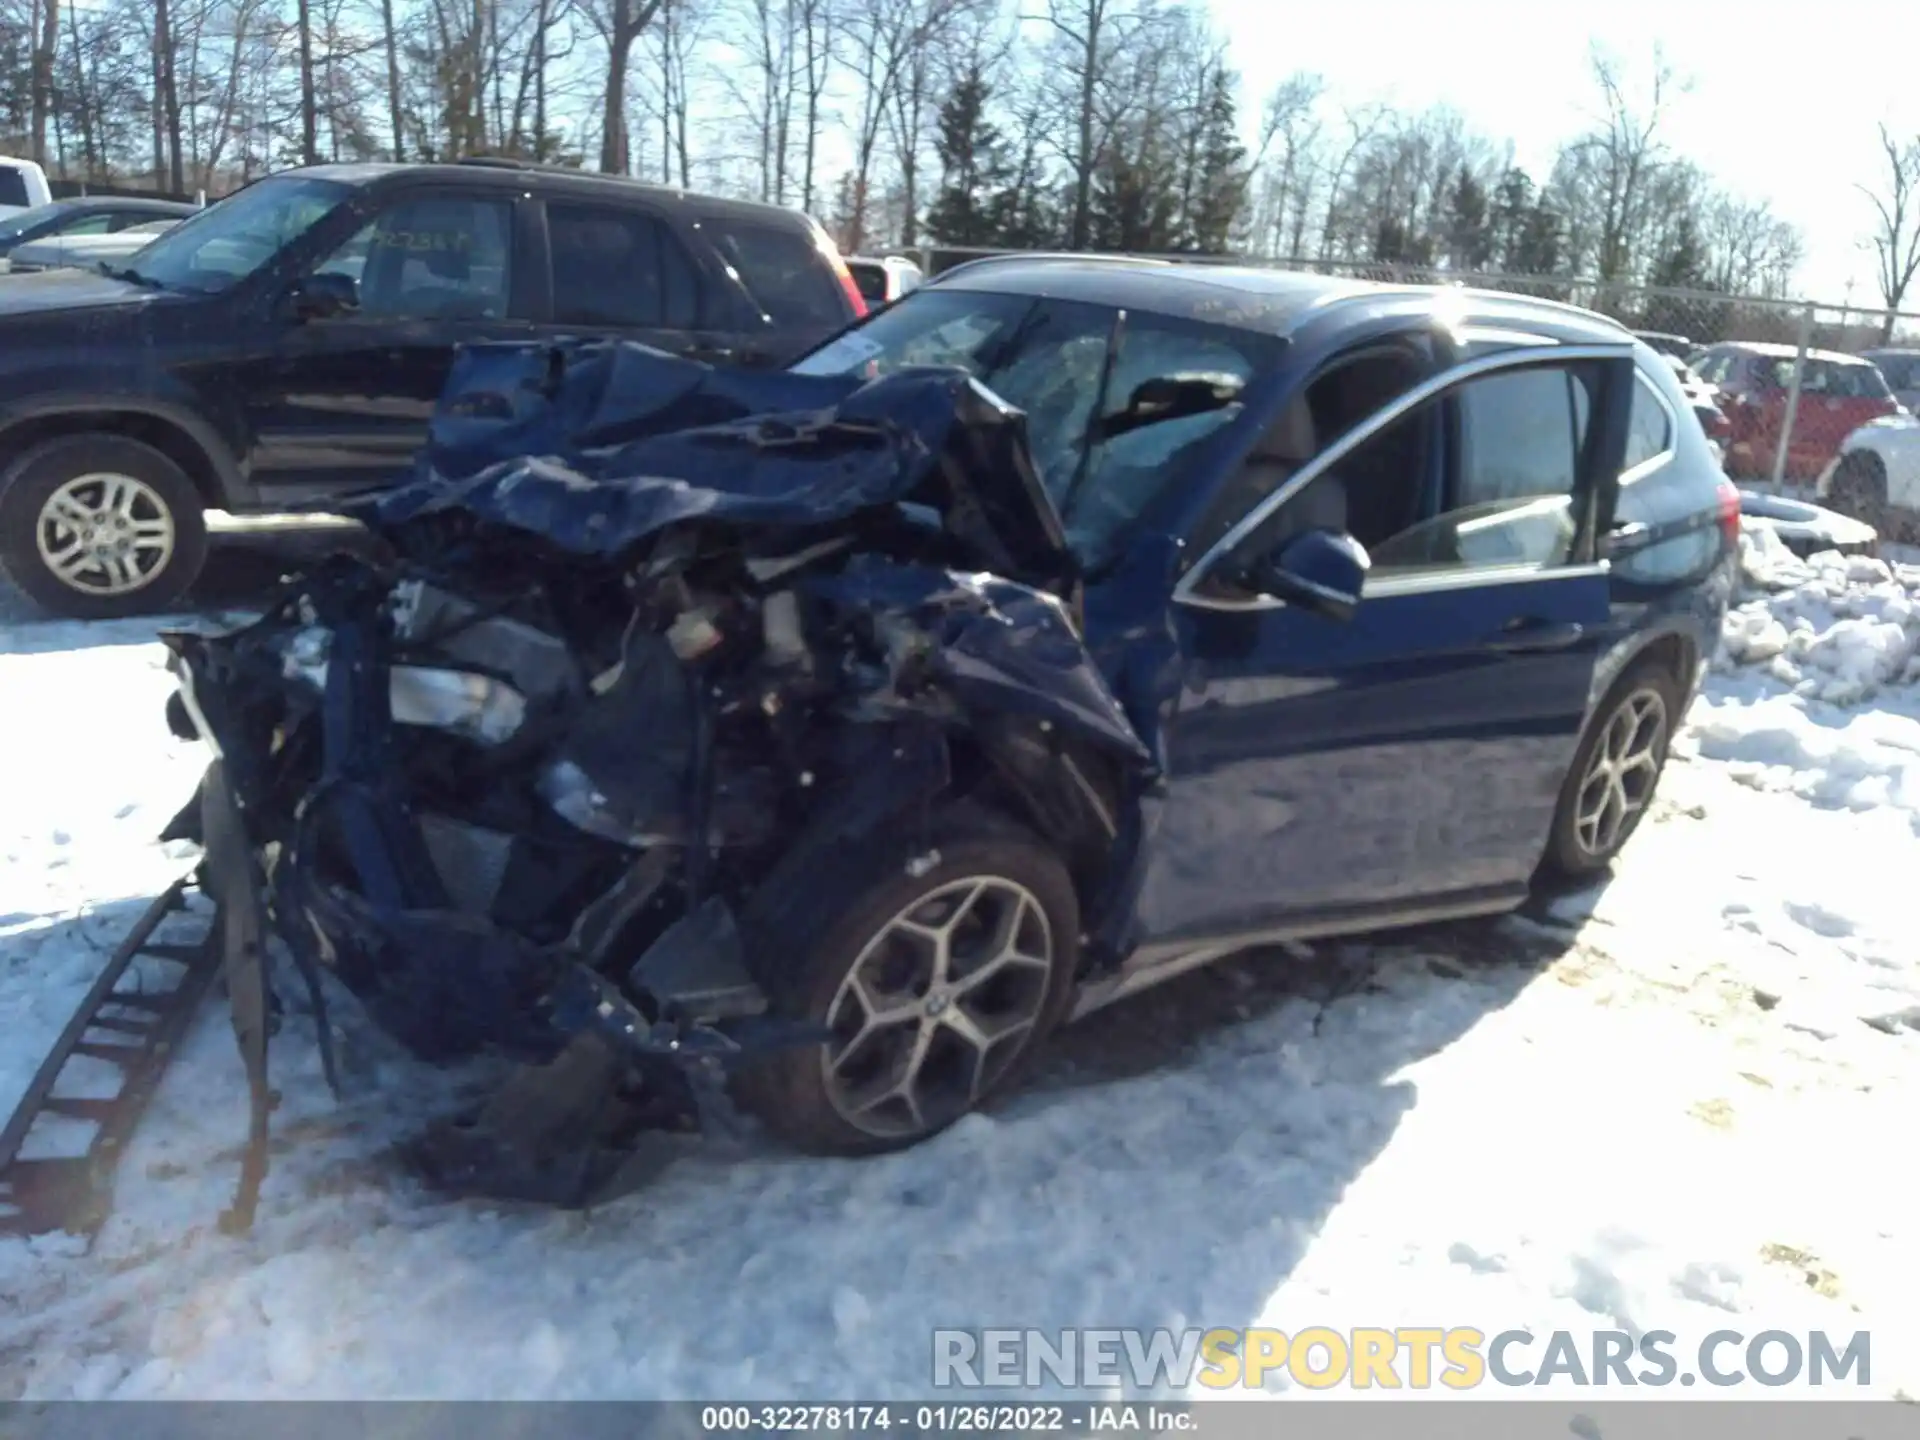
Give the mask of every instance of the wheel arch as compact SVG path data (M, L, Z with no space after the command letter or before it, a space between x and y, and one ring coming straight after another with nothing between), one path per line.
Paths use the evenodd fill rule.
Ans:
M28 409L12 411L0 425L0 445L16 458L48 442L62 438L101 434L117 436L147 445L181 468L209 508L227 508L248 493L248 484L228 445L205 420L180 407L156 400L104 400L75 398L40 401Z
M1704 656L1700 638L1678 621L1637 634L1615 648L1596 669L1580 739L1602 714L1608 698L1615 693L1624 679L1651 665L1672 679L1683 704L1688 701L1697 687Z

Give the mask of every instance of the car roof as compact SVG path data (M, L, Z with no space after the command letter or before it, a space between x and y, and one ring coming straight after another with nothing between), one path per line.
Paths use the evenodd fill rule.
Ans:
M358 186L384 184L403 179L433 180L470 188L492 187L505 191L523 190L536 183L541 190L579 195L584 198L630 196L640 190L656 202L678 204L716 218L811 228L812 222L800 211L768 203L729 199L620 176L553 165L542 165L475 157L464 162L411 164L380 162L324 164L276 172L274 177L307 176Z
M1920 357L1920 347L1906 346L1881 346L1861 351L1862 357L1870 359L1877 356L1900 357Z
M1800 353L1797 346L1783 343L1727 341L1706 347L1707 351L1737 352L1772 358L1793 358ZM1855 366L1872 363L1863 357L1835 351L1809 348L1806 352L1807 358L1835 364Z
M1625 327L1600 314L1569 305L1506 293L1455 286L1398 285L1252 266L1169 262L1130 257L1013 255L963 263L935 277L934 287L1029 295L1109 305L1222 324L1285 337L1331 306L1384 307L1424 298L1456 297L1469 311L1468 319L1508 324L1527 323L1542 334L1569 343L1622 344L1631 338Z

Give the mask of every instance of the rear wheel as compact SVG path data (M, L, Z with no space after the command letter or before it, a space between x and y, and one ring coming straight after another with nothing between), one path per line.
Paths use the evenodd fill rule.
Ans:
M81 619L112 618L160 610L176 601L197 578L206 558L207 540L202 501L191 480L170 458L143 443L112 434L57 437L26 452L0 480L0 564L9 579L40 607L56 615Z
M750 948L779 971L762 979L780 1012L821 1026L832 1037L822 1044L783 1050L735 1074L735 1097L789 1143L816 1153L865 1154L905 1147L939 1132L1013 1083L1066 1010L1077 952L1078 909L1072 883L1062 862L1035 834L993 813L962 806L935 822L931 844L904 834L884 835L854 853L822 853L799 913L745 918ZM917 849L930 863L908 864Z
M1562 788L1545 859L1547 868L1568 879L1594 874L1608 867L1645 816L1664 768L1678 714L1679 686L1663 666L1645 661L1622 678L1603 701L1580 744Z

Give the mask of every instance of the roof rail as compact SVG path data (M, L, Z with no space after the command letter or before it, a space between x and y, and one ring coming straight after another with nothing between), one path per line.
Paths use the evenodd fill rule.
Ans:
M556 163L528 160L510 156L469 155L460 157L453 162L458 165L610 179L636 184L648 183L630 176L614 175Z
M1173 260L1109 253L1049 252L1011 251L978 256L938 272L928 283L933 283L960 272L983 268L998 263L1027 262L1122 263L1136 265L1171 266L1180 263ZM927 248L936 254L941 247L934 245Z

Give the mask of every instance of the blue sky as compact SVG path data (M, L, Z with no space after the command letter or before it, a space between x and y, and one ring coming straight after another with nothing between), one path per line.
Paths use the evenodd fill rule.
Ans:
M1445 101L1494 139L1515 141L1518 161L1541 175L1557 142L1583 127L1599 107L1587 60L1589 40L1608 46L1646 77L1656 38L1692 90L1674 100L1665 132L1670 144L1736 191L1771 200L1777 212L1801 227L1808 248L1799 286L1813 298L1841 304L1851 277L1854 304L1874 304L1873 257L1862 245L1871 224L1871 207L1856 186L1882 178L1876 123L1884 118L1898 133L1920 131L1920 5L1913 0L1851 0L1829 5L1783 0L1570 3L1560 0L1209 0L1254 108L1280 79L1300 69L1321 73L1335 101L1386 99L1409 109Z

